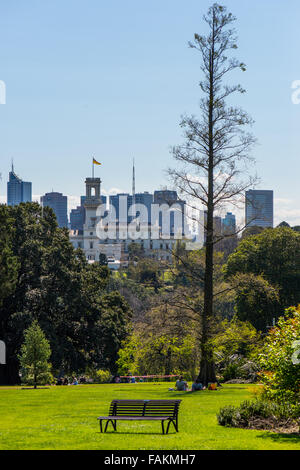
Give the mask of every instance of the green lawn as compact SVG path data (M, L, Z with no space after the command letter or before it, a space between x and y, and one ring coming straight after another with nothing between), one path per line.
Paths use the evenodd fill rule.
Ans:
M113 450L120 449L137 450L141 449L160 450L168 449L181 450L188 449L217 450L242 449L253 450L300 449L300 438L293 436L259 431L224 428L217 424L216 414L221 406L230 404L235 405L246 399L251 398L251 386L241 385L228 385L217 391L205 391L196 393L174 392L168 391L170 384L164 383L143 383L139 384L85 385L32 390L15 387L0 387L0 449L94 449ZM114 398L125 399L159 399L178 398L182 399L179 415L179 433L174 433L172 427L169 435L162 436L160 422L120 422L116 433L109 428L110 432L103 434L99 433L98 416L107 414L110 401Z

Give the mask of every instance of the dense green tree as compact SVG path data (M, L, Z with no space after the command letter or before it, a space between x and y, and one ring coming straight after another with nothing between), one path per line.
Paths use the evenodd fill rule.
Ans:
M153 288L156 293L161 286L160 273L162 268L161 264L157 261L144 258L146 259L141 259L137 262L135 266L131 265L128 273L130 277L139 283L149 287Z
M266 337L262 348L259 348L257 352L257 359L261 368L260 379L263 385L264 392L264 396L268 399L277 401L283 404L291 403L297 405L299 414L300 390L300 307L286 309L284 316L281 316L276 327L272 328Z
M115 350L127 334L130 317L130 310L127 304L119 294L107 293L109 278L109 269L96 263L92 265L88 264L81 250L75 250L69 240L69 235L67 229L59 229L53 211L47 207L43 209L36 203L26 203L8 209L12 221L13 231L11 237L12 254L17 258L19 266L15 290L7 295L0 306L0 337L5 341L7 348L7 366L1 369L0 382L5 383L18 383L19 362L17 356L24 338L23 332L34 320L38 321L50 342L52 352L51 363L56 371L67 372L84 370L91 360L98 368L108 364L112 365L116 354ZM106 319L116 315L118 319L115 324L112 320L108 329ZM94 329L98 335L88 333ZM111 359L104 355L112 354ZM114 339L109 338L110 333Z
M19 266L17 257L13 255L12 245L13 221L9 214L8 208L4 205L0 205L0 306L3 301L3 299L15 291ZM1 326L0 331L1 333Z
M128 253L129 261L132 262L137 262L142 258L144 257L144 250L141 245L142 244L131 242L128 248Z
M261 233L265 230L265 228L260 226L250 226L248 227L247 227L243 230L241 238L242 240L250 236L257 235Z
M279 292L277 288L272 286L270 283L261 276L240 273L231 279L232 286L235 288L235 307L236 317L240 320L250 322L257 330L265 332L273 323L273 320L279 316L280 312Z
M241 273L253 274L257 276L261 276L272 286L279 291L279 311L277 308L277 313L291 305L297 305L300 301L300 234L289 228L281 227L280 228L264 230L261 234L247 238L240 243L236 251L229 257L225 270L225 277L228 279Z

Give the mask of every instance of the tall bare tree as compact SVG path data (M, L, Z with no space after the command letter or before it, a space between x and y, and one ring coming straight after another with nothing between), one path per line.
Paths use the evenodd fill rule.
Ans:
M207 216L205 226L206 231L204 289L204 298L201 316L201 360L199 378L204 384L216 380L214 367L213 354L210 340L211 336L210 325L213 318L214 290L213 280L214 268L214 244L220 240L219 234L214 233L214 215L222 206L234 203L253 185L255 179L248 175L247 164L252 160L249 155L255 140L249 129L253 122L246 112L232 104L234 94L246 92L240 85L231 85L225 82L227 75L237 69L246 71L245 64L230 56L233 50L237 49L236 31L230 27L236 19L225 7L215 3L209 9L207 14L203 18L208 27L207 35L194 34L194 40L188 45L200 53L202 77L199 85L201 90L200 118L193 116L183 116L180 124L184 132L184 143L172 149L173 156L178 163L177 168L169 170L169 174L180 192L188 198L195 199L204 206Z

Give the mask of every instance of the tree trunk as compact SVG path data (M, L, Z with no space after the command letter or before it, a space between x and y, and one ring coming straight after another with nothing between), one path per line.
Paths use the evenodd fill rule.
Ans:
M170 346L167 351L165 366L165 375L170 375L171 373L171 358L172 354Z
M210 323L213 313L213 274L214 228L213 224L214 210L214 131L213 127L214 93L214 28L215 21L213 18L213 39L210 56L210 83L209 106L208 126L209 134L209 150L208 173L207 215L206 226L206 251L204 285L204 306L202 314L201 354L200 371L198 377L203 385L207 386L209 382L216 382L215 370L212 351L208 344L209 338L209 329Z

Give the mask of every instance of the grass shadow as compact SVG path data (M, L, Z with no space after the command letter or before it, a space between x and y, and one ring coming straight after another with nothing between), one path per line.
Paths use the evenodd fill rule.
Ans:
M46 387L46 386L44 387L38 387L35 389L33 388L35 387L21 387L21 390L40 390L46 389L49 390L50 388L51 387Z
M267 432L262 435L258 435L257 438L264 439L270 439L274 442L281 443L285 443L300 444L300 433L276 433L267 431Z
M104 435L133 435L131 436L140 435L151 435L164 436L173 435L173 436L177 434L176 432L170 432L167 434L161 434L163 433L158 431L156 432L146 432L148 431L142 432L137 432L127 431L129 432L121 431L109 431L101 433L102 432L98 431L97 434Z

